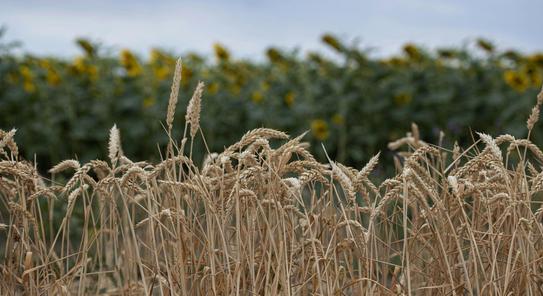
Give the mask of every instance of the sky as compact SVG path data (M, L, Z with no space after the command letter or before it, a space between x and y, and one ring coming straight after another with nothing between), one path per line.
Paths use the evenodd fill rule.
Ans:
M399 52L403 43L412 42L431 48L463 45L481 36L493 41L501 49L513 48L526 53L543 50L542 0L433 0L392 0L370 1L340 0L329 1L317 0L277 0L273 1L241 0L178 1L166 0L144 1L139 0L95 1L20 1L0 0L0 25L8 28L3 41L22 41L24 51L36 54L70 56L81 53L73 41L80 36L97 41L114 50L129 48L141 54L148 52L150 48L157 47L178 52L196 51L205 54L210 54L213 42L221 42L239 58L259 58L264 56L264 50L271 45L290 50L297 48L302 51L313 50L326 51L320 41L322 33L334 33L346 42L357 42L361 48L372 48L373 55L386 56Z

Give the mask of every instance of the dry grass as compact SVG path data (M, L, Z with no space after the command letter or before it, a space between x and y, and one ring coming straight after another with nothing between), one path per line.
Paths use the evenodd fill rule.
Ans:
M421 142L417 126L404 138L390 144L391 149L405 148L396 161L398 175L377 185L368 178L379 160L377 155L361 171L334 162L319 164L308 151L302 137L290 138L282 132L264 128L251 131L221 153L210 153L201 166L185 154L185 144L197 137L201 90L200 85L194 97L184 134L191 136L178 143L172 138L164 160L157 164L130 161L122 152L119 129L112 127L109 145L110 162L97 160L82 164L75 160L67 160L52 168L53 180L41 178L31 163L19 160L12 132L0 132L0 195L3 208L0 229L3 254L0 263L0 294L55 295L79 294L142 295L400 295L543 295L543 209L537 201L538 192L543 190L543 152L528 140L505 135L495 138L481 133L477 143L463 150L456 146L451 150ZM177 88L174 84L167 120L169 138L177 99ZM528 123L529 135L537 120L542 93ZM68 182L61 186L55 180L56 175L66 173L73 170ZM64 212L64 219L55 223L53 212ZM83 213L76 218L74 209Z

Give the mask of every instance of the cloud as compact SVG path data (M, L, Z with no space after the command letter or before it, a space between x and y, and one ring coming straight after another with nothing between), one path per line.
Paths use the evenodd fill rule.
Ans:
M466 0L428 1L419 0L363 1L346 0L326 1L317 0L279 1L252 1L242 0L220 1L159 1L153 2L124 0L84 2L75 1L35 2L9 2L0 13L0 21L8 27L8 38L23 41L25 50L43 54L75 55L79 52L73 42L79 36L90 37L116 49L127 47L143 53L156 46L182 51L192 50L209 53L213 42L222 42L240 57L259 57L267 46L274 45L286 48L323 49L319 42L319 35L325 32L334 32L345 38L361 38L363 46L373 46L378 48L378 54L385 55L398 51L403 43L412 41L433 47L440 45L458 45L463 40L480 36L489 37L501 45L531 51L543 48L543 39L533 37L538 35L538 26L530 18L537 9L542 10L543 6L534 1L523 1L521 6L498 1L474 3Z

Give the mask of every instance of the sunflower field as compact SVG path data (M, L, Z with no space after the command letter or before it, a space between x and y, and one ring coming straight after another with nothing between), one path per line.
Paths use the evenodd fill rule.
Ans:
M313 52L303 53L271 47L265 51L266 60L245 60L235 58L226 47L220 44L213 45L214 57L189 52L181 55L183 63L180 100L189 100L198 81L204 81L202 128L207 131L200 148L208 147L210 151L220 151L240 137L244 131L263 126L283 130L295 135L308 131L306 138L312 142L313 152L324 159L323 142L327 153L338 161L357 166L366 161L379 150L390 156L385 144L403 135L411 122L417 123L424 139L430 142L452 139L471 144L470 131L483 130L491 134L508 133L520 137L525 130L525 120L543 81L543 53L524 54L513 50L498 50L491 42L481 39L460 47L429 50L414 44L406 44L399 55L382 58L373 57L370 51L342 41L333 35L324 34L321 41L330 48L326 53ZM108 131L115 122L123 132L124 152L133 159L148 159L168 142L163 124L177 54L159 49L141 56L127 49L113 51L89 40L77 39L82 54L74 58L21 54L17 47L0 39L0 129L18 128L16 140L24 150L25 157L47 168L61 160L74 157L82 161L106 157L102 144L107 138ZM177 115L173 135L180 138L185 119ZM541 138L536 130L535 141L541 143ZM207 149L194 149L196 154ZM176 111L182 114L186 111L181 108Z

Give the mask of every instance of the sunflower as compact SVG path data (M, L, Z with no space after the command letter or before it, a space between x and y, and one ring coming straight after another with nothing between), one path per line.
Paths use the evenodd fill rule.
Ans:
M537 53L528 57L529 61L539 67L543 67L543 53Z
M163 66L159 66L153 67L153 72L155 77L159 80L163 80L169 77L170 71L169 67L165 66L167 65L161 65Z
M98 67L95 65L89 65L87 69L87 73L89 77L90 80L94 82L98 80Z
M149 108L156 104L156 98L154 97L146 97L143 101L143 107L145 108Z
M512 88L518 92L524 92L529 86L529 77L528 77L523 73L518 72L510 70L504 72L503 77L505 82Z
M514 62L518 62L522 59L521 54L516 51L512 50L508 50L503 53L502 56L507 59Z
M150 53L149 62L152 65L157 65L155 66L164 65L174 66L176 63L176 59L172 56L164 52L159 49L153 48Z
M404 52L410 59L417 60L421 58L421 53L418 47L415 45L411 43L408 43L403 46L403 50Z
M450 49L438 49L438 54L440 58L446 59L450 59L455 57L459 54L454 50Z
M324 59L319 53L313 52L309 52L307 55L307 59L312 62L317 63L315 64L321 65L324 63Z
M226 48L220 44L219 43L215 43L213 46L214 51L216 58L220 61L226 61L230 59L230 54Z
M174 58L158 49L154 48L151 50L148 64L149 64L152 70L154 77L159 81L165 80L169 77L176 62ZM182 71L182 81L183 85L188 84L187 75L187 69L183 64Z
M344 124L345 120L343 116L341 114L337 113L333 115L331 119L334 124L340 126Z
M269 90L270 86L270 84L266 81L262 81L260 84L260 86L261 90L265 92Z
M343 51L344 49L344 47L339 41L336 37L330 34L324 34L321 38L322 42L339 52Z
M56 86L60 84L61 81L60 76L57 72L57 71L52 68L48 68L50 69L47 69L46 79L48 84L52 86Z
M159 49L153 48L150 53L149 62L151 64L159 64L162 59L163 59L163 54Z
M391 57L393 58L386 59L382 61L383 64L388 65L394 67L399 67L407 65L407 63L406 59L399 57Z
M20 74L23 79L23 89L28 93L34 93L36 90L36 86L34 83L34 75L30 68L27 66L23 66L19 69L20 73Z
M289 107L291 107L293 105L296 96L294 92L290 91L285 95L284 100L285 104Z
M523 73L528 77L530 82L533 86L537 87L541 86L542 81L543 79L541 73L535 64L528 64L523 67Z
M259 103L263 100L263 96L262 92L258 91L253 91L251 95L251 99L254 103L258 104Z
M79 56L75 58L73 64L72 63L72 68L74 71L75 72L79 74L85 73L87 69L87 64L85 58L81 56Z
M412 100L412 95L408 93L404 92L397 94L394 97L394 101L396 105L401 106L408 105Z
M479 38L476 42L478 47L489 53L495 52L494 51L495 47L494 46L490 41L483 39Z
M81 38L80 38L76 40L76 42L83 50L86 54L86 55L91 57L95 55L95 51L96 51L94 47L88 40Z
M23 89L28 93L34 93L36 91L36 87L34 83L31 81L24 81L23 84Z
M46 59L42 59L38 61L39 66L45 70L46 76L45 74L46 81L49 85L54 86L56 86L60 84L60 76L53 66L50 60Z
M217 93L219 89L219 87L218 83L214 82L211 82L211 83L207 85L208 90L207 92L212 95L213 95Z
M329 132L328 125L324 120L320 119L316 119L311 122L311 127L312 133L317 140L322 141L326 140L329 136Z
M268 58L271 63L277 63L282 62L284 58L283 57L279 50L275 48L269 48L266 50L266 54Z
M137 59L133 53L126 49L125 49L121 51L120 55L120 59L121 65L125 68L126 72L129 77L136 77L142 74L143 70Z
M19 70L22 77L26 80L32 80L34 75L33 74L32 70L27 66L21 66Z

